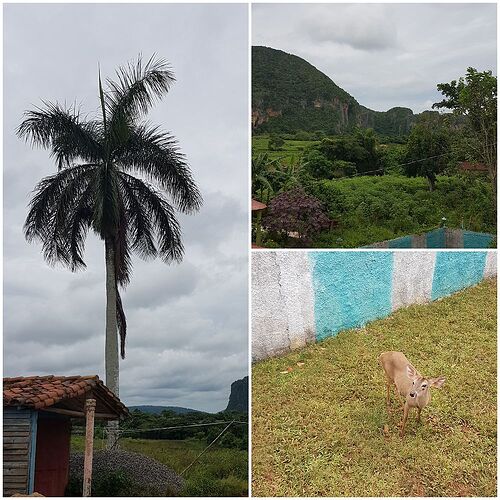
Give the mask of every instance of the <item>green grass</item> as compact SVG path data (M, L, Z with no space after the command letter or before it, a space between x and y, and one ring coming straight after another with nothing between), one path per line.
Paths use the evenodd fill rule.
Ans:
M248 496L248 452L234 449L212 447L184 474L185 484L181 493L182 496ZM168 466L179 474L203 451L207 444L198 440L144 440L124 438L120 440L120 445L123 449L146 455ZM80 436L72 436L71 451L84 451L84 438ZM95 444L95 450L102 449L103 441L96 439Z
M266 135L260 135L252 138L252 155L254 156L267 152L270 159L282 158L285 165L289 165L291 160L295 158L295 160L301 157L305 149L309 146L314 145L319 143L319 141L286 140L283 146L277 151L269 150L268 145L269 137Z
M402 309L385 319L376 321L361 329L342 332L337 336L281 357L254 364L252 378L252 476L253 496L496 496L496 280L488 280L474 287L428 305L418 305ZM399 437L397 428L403 414L393 396L393 413L388 415L385 404L385 381L376 357L386 350L403 351L424 376L446 375L447 380L442 390L433 389L433 400L422 412L422 424L417 426L415 413L411 413L404 438ZM289 367L294 368L289 374L282 374Z

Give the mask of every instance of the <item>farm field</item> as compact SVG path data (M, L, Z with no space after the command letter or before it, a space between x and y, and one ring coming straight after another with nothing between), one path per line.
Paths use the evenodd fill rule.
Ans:
M283 356L256 363L253 368L252 439L253 496L496 496L496 382L497 378L496 301L496 279L489 279L478 285L427 305L417 305L402 309L387 318L370 323L364 328L342 332L337 336ZM387 413L385 402L385 378L378 362L379 353L389 350L403 351L423 374L429 376L445 375L447 381L441 390L434 389L431 403L422 411L422 423L417 426L415 414L410 414L405 437L400 439L398 426L402 416L398 401L392 396L392 413Z
M252 137L252 155L255 156L259 154L267 153L270 160L281 158L284 164L288 165L293 160L297 161L302 155L305 149L310 146L318 144L320 141L296 140L291 140L285 139L283 146L282 145L278 151L270 150L268 146L269 139L269 135L260 135Z
M214 446L205 453L184 475L185 483L180 496L248 496L248 452L236 449L220 448ZM200 454L207 445L205 441L192 439L180 440L151 440L123 438L119 441L122 449L139 453L146 455L166 465L179 474ZM84 451L84 436L72 436L71 451ZM96 439L95 444L95 450L103 449L103 441Z

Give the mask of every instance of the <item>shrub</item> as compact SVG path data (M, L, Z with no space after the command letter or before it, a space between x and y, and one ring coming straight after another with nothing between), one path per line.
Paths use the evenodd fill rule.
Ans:
M295 233L300 243L307 244L310 242L311 238L329 226L330 222L323 209L322 203L314 197L306 194L302 188L298 188L282 193L274 198L268 206L268 211L263 220L263 225L268 231L275 232L283 238L287 239L290 233Z
M457 176L438 176L435 191L429 192L425 179L391 175L390 176L368 177L311 182L307 184L307 191L320 200L331 218L339 221L339 226L334 230L317 236L314 241L314 246L362 246L379 241L409 234L425 232L439 225L444 216L449 227L463 228L474 231L496 233L495 213L492 209L492 189L488 182L480 179L467 180Z

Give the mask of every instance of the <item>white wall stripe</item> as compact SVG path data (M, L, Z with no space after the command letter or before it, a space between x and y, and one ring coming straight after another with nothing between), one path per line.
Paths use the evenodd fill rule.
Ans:
M432 286L436 255L436 251L422 251L418 252L394 252L392 284L392 310L395 311L396 309L416 303L424 303L431 300Z
M281 251L277 256L277 263L280 268L280 273L281 289L284 303L284 307L288 322L288 332L291 349L302 347L315 340L314 293L312 283L311 263L306 252L288 254Z
M483 276L486 278L492 277L497 275L497 252L492 250L491 250L487 252L487 253L484 272Z
M259 360L288 351L290 347L288 332L288 319L285 311L280 288L280 269L276 262L277 256L276 252L255 252L252 257L252 289L251 293L253 317L252 322L252 359Z

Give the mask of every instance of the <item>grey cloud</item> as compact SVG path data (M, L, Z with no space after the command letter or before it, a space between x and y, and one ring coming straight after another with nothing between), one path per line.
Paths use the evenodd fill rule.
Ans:
M146 56L154 52L170 61L177 80L167 96L147 118L174 134L188 159L206 202L198 215L180 216L186 253L182 263L173 265L133 257L134 269L131 283L122 295L128 322L127 358L121 362L121 397L127 404L159 404L188 406L214 412L226 407L231 382L248 374L247 309L247 202L248 185L247 102L248 93L247 56L247 5L101 4L6 4L4 11L4 369L5 375L95 373L104 379L104 313L105 301L103 244L94 234L89 235L85 251L86 270L75 274L59 266L51 268L43 260L39 243L28 244L21 233L30 193L40 179L56 169L46 150L33 150L13 134L25 111L43 99L71 103L78 101L85 113L97 113L97 62L104 76L112 76L117 66L135 58L140 51Z
M491 69L496 74L496 4L329 4L254 4L252 8L252 37L254 45L267 45L302 57L333 79L333 81L356 98L360 103L374 110L384 111L396 106L410 107L414 112L422 111L439 98L436 87L437 83L450 81L464 75L468 65L483 70Z
M397 43L397 27L393 24L390 9L385 6L377 10L367 10L364 5L352 4L345 7L345 14L340 16L333 10L328 11L318 6L311 6L311 12L308 7L302 6L302 11L305 15L304 20L299 24L299 28L303 35L313 43L339 44L349 46L357 50L370 52L383 50L396 47ZM342 50L342 47L332 45L329 50ZM344 15L349 19L347 23Z

